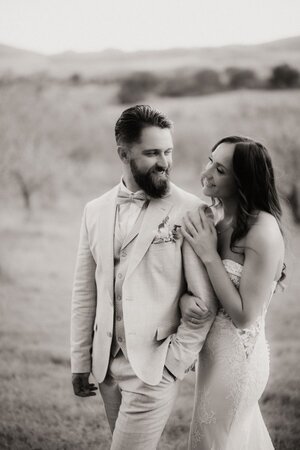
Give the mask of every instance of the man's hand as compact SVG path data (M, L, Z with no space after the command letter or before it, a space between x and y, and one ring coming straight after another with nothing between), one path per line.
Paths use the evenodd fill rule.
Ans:
M197 297L192 296L188 294L184 294L180 300L180 308L183 320L188 323L197 326L204 324L208 318L211 314L211 313L206 306L203 300Z
M90 373L73 373L72 376L72 382L73 386L74 394L78 396L83 397L95 396L97 394L93 391L97 390L97 388L94 383L89 383L89 377Z

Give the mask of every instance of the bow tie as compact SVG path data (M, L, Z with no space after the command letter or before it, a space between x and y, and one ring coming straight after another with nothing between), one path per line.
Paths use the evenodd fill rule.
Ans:
M129 193L122 191L120 191L117 196L117 204L121 204L134 202L138 204L138 203L147 201L148 199L147 195L143 192L133 193Z

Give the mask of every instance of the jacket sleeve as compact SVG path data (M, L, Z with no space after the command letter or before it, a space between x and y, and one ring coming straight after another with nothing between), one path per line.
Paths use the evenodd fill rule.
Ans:
M86 221L87 206L84 211L81 225L79 245L77 256L72 297L71 320L71 367L72 373L91 372L91 356L93 333L93 328L96 310L96 289L95 276L96 264L90 249L88 238L88 233Z
M185 375L194 365L198 355L202 348L208 333L215 318L217 307L217 300L205 267L200 259L194 252L189 243L185 240L183 244L183 260L185 276L187 284L187 292L192 296L201 298L205 303L207 307L212 313L204 324L196 326L183 321L182 318L176 333L172 336L166 359L165 366L179 379L183 379Z

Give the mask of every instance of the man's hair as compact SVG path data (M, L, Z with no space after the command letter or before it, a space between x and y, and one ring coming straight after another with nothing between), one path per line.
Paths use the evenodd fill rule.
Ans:
M125 110L118 119L115 126L115 137L118 145L130 145L134 143L139 142L142 130L147 127L154 126L164 129L164 128L171 129L172 127L172 122L164 114L148 105L136 105Z

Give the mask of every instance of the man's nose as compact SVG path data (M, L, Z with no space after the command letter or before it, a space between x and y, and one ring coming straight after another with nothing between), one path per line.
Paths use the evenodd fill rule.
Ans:
M166 169L167 169L169 164L168 163L167 157L163 154L160 154L158 158L157 163L161 168Z

